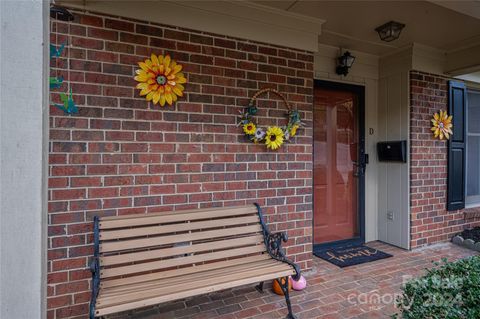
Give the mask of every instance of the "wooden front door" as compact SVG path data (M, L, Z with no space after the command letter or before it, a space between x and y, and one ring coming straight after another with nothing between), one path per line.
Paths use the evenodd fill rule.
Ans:
M364 171L365 167L363 123L363 88L354 86L316 81L314 96L314 119L313 123L314 135L314 244L336 243L351 240L358 240L363 241L363 199Z

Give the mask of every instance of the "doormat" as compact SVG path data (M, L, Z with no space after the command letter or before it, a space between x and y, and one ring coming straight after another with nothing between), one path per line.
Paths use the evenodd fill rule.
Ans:
M314 255L333 264L342 268L382 259L392 257L392 255L388 254L376 249L362 245L357 246L339 247L322 249L318 249L314 251Z

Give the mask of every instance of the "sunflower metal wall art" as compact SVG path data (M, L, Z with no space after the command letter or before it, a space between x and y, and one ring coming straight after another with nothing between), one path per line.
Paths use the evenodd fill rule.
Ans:
M255 143L264 143L267 149L276 150L280 148L285 142L290 141L297 134L297 130L305 124L301 122L299 112L296 110L292 110L285 97L276 90L270 88L266 88L258 91L251 99L247 108L241 112L239 125L243 128L244 133L249 140ZM281 98L287 107L288 111L286 114L288 121L287 126L279 126L259 127L253 118L257 113L258 109L255 102L259 95L269 92L272 92Z
M140 89L140 96L146 96L146 101L151 101L155 104L160 103L161 107L166 104L171 105L177 101L178 97L183 96L184 86L183 86L187 81L184 74L182 72L182 65L178 64L168 55L164 56L160 55L151 54L151 58L147 59L143 62L138 62L140 69L136 70L136 75L134 79L139 82L135 88Z
M435 138L440 138L438 139L443 140L444 138L448 140L453 133L452 128L453 130L452 117L453 116L448 116L447 111L442 111L442 109L439 113L435 113L432 120L432 126L431 130L433 133Z

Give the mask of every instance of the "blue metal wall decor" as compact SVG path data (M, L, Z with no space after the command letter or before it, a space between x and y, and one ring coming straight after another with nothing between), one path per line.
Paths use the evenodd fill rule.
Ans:
M50 44L50 58L56 58L60 57L64 50L66 44L65 42L61 44L59 48L52 44Z
M52 103L52 105L63 111L65 114L70 115L78 113L78 108L73 99L72 89L70 83L69 56L70 52L68 50L67 57L67 76L68 84L67 93L60 93L60 97L61 103ZM75 17L66 9L53 5L50 9L50 14L53 19L67 22L68 28L68 37L70 33L70 23ZM57 36L55 36L55 44L51 43L50 46L50 58L55 60L55 65L57 68L57 63L56 59L60 58L68 45L68 40L63 42L58 47L57 42ZM49 77L49 86L51 90L60 89L64 82L63 76L59 76L56 73L56 76ZM54 22L52 22L52 27Z

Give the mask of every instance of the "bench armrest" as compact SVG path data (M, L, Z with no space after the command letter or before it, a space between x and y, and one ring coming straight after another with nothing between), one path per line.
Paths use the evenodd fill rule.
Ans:
M269 232L268 231L266 240L267 246L267 250L270 255L280 258L285 258L285 250L282 246L282 242L287 242L288 240L288 236L285 232L281 232L273 233Z
M295 271L295 275L293 275L293 280L299 280L301 275L300 267L286 257L284 248L282 248L282 242L288 242L288 235L284 232L271 233L263 220L261 209L259 205L255 203L255 205L257 208L264 237L267 253L274 259L288 264L293 267Z
M265 241L267 248L267 252L272 258L277 260L288 264L293 267L295 271L295 275L293 277L294 280L299 280L301 275L301 271L297 264L288 259L285 254L285 250L282 246L282 242L288 242L288 236L286 232L282 232L272 233L268 232Z

